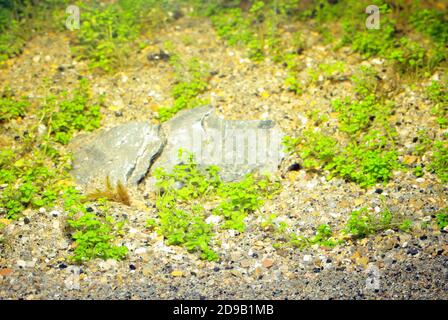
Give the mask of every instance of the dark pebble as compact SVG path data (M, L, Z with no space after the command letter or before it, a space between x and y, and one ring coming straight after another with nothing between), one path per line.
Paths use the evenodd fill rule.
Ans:
M167 61L170 59L170 55L162 50L160 50L159 53L155 53L151 54L148 55L147 58L149 61Z
M375 193L380 194L384 193L383 192L383 189L378 188L378 189L375 190Z
M321 269L319 268L314 268L313 271L315 273L320 273L321 271Z
M420 238L420 240L426 240L427 238L427 236L426 235L422 235Z
M66 269L67 267L67 265L63 263L59 264L58 268L59 266L59 269Z
M301 169L301 165L297 163L294 163L290 165L287 170L288 172L291 171L299 171Z
M132 264L130 264L129 267L131 270L136 270L136 266Z
M93 208L89 207L86 207L86 211L89 212L93 212L94 211Z
M408 248L410 249L406 252L409 254L414 255L418 254L419 250L417 248L411 247L413 248Z
M175 10L177 11L174 11L173 16L174 20L177 20L183 17L183 13L179 10Z
M220 268L219 267L215 267L214 266L213 271L216 272L220 271Z
M30 222L30 220L27 216L26 218L25 216L24 221L25 224L29 224Z

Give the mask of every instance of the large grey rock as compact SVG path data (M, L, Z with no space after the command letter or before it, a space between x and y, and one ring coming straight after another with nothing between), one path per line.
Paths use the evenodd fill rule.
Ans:
M162 128L167 138L167 142L161 155L151 168L152 173L157 167L162 167L169 171L175 165L181 162L178 156L179 149L193 153L196 161L201 166L217 165L221 168L220 174L224 181L236 180L251 172L256 171L263 173L271 173L277 170L280 162L284 156L281 142L284 135L272 120L226 120L215 115L212 107L206 106L180 112L176 117L163 124Z
M159 125L154 125L144 122L130 122L99 133L95 135L91 135L89 142L78 142L78 147L74 147L74 160L72 174L78 183L83 184L87 184L96 180L103 182L108 175L111 182L115 184L119 181L126 184L134 185L144 178L156 156L160 153L165 142L165 139Z

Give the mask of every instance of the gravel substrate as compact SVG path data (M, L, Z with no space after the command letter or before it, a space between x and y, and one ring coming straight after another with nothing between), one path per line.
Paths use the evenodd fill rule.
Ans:
M287 156L278 172L283 191L247 219L247 230L241 234L216 227L216 250L220 256L220 262L207 262L179 247L165 245L163 238L145 228L146 219L157 216L154 206L155 196L146 182L131 190L133 202L131 207L113 203L111 209L117 220L128 220L121 243L130 248L128 257L125 261L93 260L80 267L67 261L74 247L65 228L66 214L59 208L48 210L26 210L21 218L10 223L4 230L5 241L0 246L0 299L363 299L448 299L448 233L435 227L422 228L417 225L431 220L436 211L447 206L448 188L430 174L418 179L409 172L397 172L390 183L366 190L336 178L327 182L323 174L286 170L297 159ZM284 89L285 69L268 60L258 64L249 61L241 50L226 47L215 35L208 21L198 19L182 18L171 28L159 33L143 51L134 53L130 68L111 75L87 73L86 65L72 60L66 36L62 34L50 34L34 38L20 57L13 59L7 69L0 73L0 81L33 98L43 97L47 92L43 80L49 77L52 91L67 89L75 85L79 75L87 74L96 94L105 94L103 129L132 120L155 122L157 107L171 104L169 89L173 82L173 71L168 63L149 61L147 55L160 52L165 41L170 40L177 53L186 60L190 57L198 57L207 64L213 73L207 94L218 113L229 119L274 119L287 134L294 134L303 128L306 112L318 108L323 112L331 112L330 100L346 95L351 84L343 77L338 81L323 79L310 86L303 95L297 96ZM365 206L373 210L381 206L381 197L385 198L392 211L416 222L417 227L409 234L390 230L330 249L316 247L300 250L287 247L277 250L272 247L276 240L271 231L260 228L261 221L268 213L276 213L279 221L285 221L303 235L313 235L318 224L327 223L337 230L341 229L352 211ZM411 150L418 129L425 127L436 137L443 133L434 125L421 87L411 90L409 85L399 82L395 97L396 107L394 118L397 124L401 151ZM301 57L304 67L311 67L337 60L345 61L349 75L361 63L378 69L384 81L391 80L390 70L378 58L365 61L344 49L334 52L331 47L322 45L318 34L308 31L306 39L306 48ZM9 134L14 134L20 124L12 121Z

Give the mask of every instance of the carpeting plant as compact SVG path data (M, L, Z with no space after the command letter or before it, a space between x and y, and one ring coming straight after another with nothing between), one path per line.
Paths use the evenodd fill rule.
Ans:
M386 206L378 213L370 211L368 208L364 207L358 210L353 211L350 216L343 231L344 234L349 236L354 239L363 238L376 233L390 229L400 230L404 232L409 232L412 227L412 221L408 219L404 219L398 216L394 215L392 211Z
M336 139L320 132L308 131L304 131L299 137L293 138L289 137L285 138L284 142L287 152L291 152L298 155L303 160L303 168L313 170L326 170L329 172L328 179L338 176L357 183L362 187L369 187L381 182L387 182L392 176L392 172L400 167L398 160L398 155L396 151L384 149L387 139L376 131L364 136L360 141L354 141L345 146L338 143Z
M6 122L12 119L16 119L25 115L26 111L30 104L26 98L22 98L18 99L14 94L10 88L5 88L2 93L0 97L0 122Z
M69 98L67 92L63 93L66 97L61 101L54 96L48 97L45 104L39 112L43 123L47 126L49 139L65 145L69 143L73 135L77 131L91 131L100 127L101 114L99 104L95 103L91 97L88 80L83 77L79 82L79 86L72 94Z
M8 59L21 54L26 43L30 39L32 35L40 32L45 29L46 33L50 30L60 30L64 24L60 21L62 17L67 1L65 0L41 0L39 1L25 0L18 1L14 0L0 0L0 65Z
M194 58L186 62L181 61L180 57L176 55L172 55L170 61L175 70L176 81L171 90L171 94L174 100L172 106L159 108L158 113L158 119L163 122L168 120L181 110L194 108L195 107L208 104L210 100L199 97L208 89L208 80L209 74L207 71L207 66L201 63L198 59Z
M444 208L437 212L436 215L436 219L438 226L442 229L446 228L448 225L448 208Z
M429 171L433 172L438 176L442 183L448 183L448 140L439 140L434 143L432 152L431 161L429 167Z
M26 118L27 112L36 111L40 116L35 124L32 118L18 141L14 144L8 143L0 152L0 184L6 184L0 195L0 213L11 219L18 218L23 210L30 207L35 208L54 206L61 195L65 193L70 183L68 172L71 160L71 155L61 148L60 144L67 144L74 133L81 130L91 130L99 126L99 107L92 104L88 91L88 82L81 80L80 85L71 98L59 101L54 97L48 98L35 110L26 109L24 104L20 104L20 114ZM46 132L38 134L39 124L45 124Z
M75 243L74 253L70 259L78 263L83 263L95 258L120 260L124 258L128 251L127 247L115 245L116 237L121 234L122 229L124 222L116 222L110 214L109 216L106 200L102 200L101 212L97 213L87 212L82 213L79 217L72 217L67 220L71 235Z
M279 185L266 178L256 178L250 174L239 182L223 182L219 176L219 168L215 166L200 168L194 160L193 155L188 155L181 164L176 165L170 173L160 168L154 173L157 180L158 194L156 205L158 212L158 221L150 219L147 226L157 229L160 234L164 236L169 244L181 245L193 252L200 252L201 258L212 261L217 260L218 256L212 248L213 230L212 226L205 221L210 214L223 216L223 221L221 227L225 229L232 229L242 232L246 229L244 220L247 215L254 212L264 203L265 199L270 197L279 189ZM211 203L206 210L204 203Z
M144 32L151 29L156 25L159 25L169 18L165 7L168 1L142 0L121 0L101 5L89 2L81 3L82 16L80 29L76 32L76 36L72 41L72 50L77 59L87 61L90 68L97 69L107 72L111 72L122 66L126 65L128 57L131 51L138 49L137 42L139 35Z
M439 81L432 81L430 85L426 89L426 93L428 97L432 103L432 113L436 118L437 122L441 128L448 128L448 80L441 80Z
M297 235L297 233L292 231L288 231L288 227L286 223L281 222L274 229L274 235L277 239L273 246L274 248L278 249L289 246L295 248L302 250L308 248L312 246L319 246L324 247L331 248L343 243L342 239L338 239L338 235L334 232L328 224L322 224L317 227L314 236L309 236Z

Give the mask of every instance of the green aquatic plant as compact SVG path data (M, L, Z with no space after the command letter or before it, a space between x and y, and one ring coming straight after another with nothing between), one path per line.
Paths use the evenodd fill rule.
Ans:
M171 63L175 69L177 82L171 89L171 94L174 100L172 106L159 108L158 113L158 119L163 122L168 120L180 111L185 109L189 109L208 104L210 100L199 97L208 89L208 77L207 66L201 64L199 60L195 58L183 63L178 56L174 55L171 59Z
M341 42L335 45L336 49L346 45L351 46L352 50L360 53L367 57L377 56L386 59L396 66L402 73L411 72L417 72L421 70L432 70L438 65L446 60L448 52L445 45L448 34L446 24L446 16L442 11L433 9L424 9L419 2L405 3L400 3L400 11L395 10L394 5L389 2L381 0L369 1L349 0L332 3L325 1L312 2L308 6L308 14L302 14L302 19L315 19L319 24L319 30L325 39L341 38ZM380 29L366 29L364 12L368 5L376 5L380 10ZM415 31L428 37L428 41L416 38ZM330 33L330 29L336 30Z
M256 32L257 29L253 27L254 16L264 5L262 1L257 1L253 6L249 14L244 13L240 8L233 8L226 10L221 10L211 17L212 22L218 35L226 41L230 46L242 46L247 48L249 57L253 60L257 61L264 60L263 41Z
M309 131L305 131L298 137L294 138L287 136L285 137L283 142L286 147L287 152L297 153L303 160L303 168L319 170L326 167L330 163L332 162L338 151L337 148L337 141L332 137L326 135L320 132Z
M213 261L218 259L217 254L211 249L210 245L213 235L211 226L205 222L205 213L203 208L199 204L192 205L190 210L178 209L178 202L191 200L199 198L210 192L213 192L221 183L217 173L216 168L210 168L204 172L200 171L191 154L185 164L176 165L170 174L161 168L158 168L154 174L157 180L157 186L160 190L156 204L159 218L157 224L159 233L167 239L168 244L185 246L190 252L199 251L203 259ZM157 223L154 221L151 224L152 228Z
M0 123L24 116L30 104L25 98L17 99L10 88L6 88L3 92L0 97Z
M431 37L434 41L443 45L448 42L448 20L445 14L441 10L431 9L418 9L413 11L409 19L412 26L418 31Z
M212 226L206 222L207 216L211 214L223 216L224 221L221 227L225 229L233 229L241 232L245 230L245 217L256 210L264 203L265 199L270 197L278 190L279 185L267 179L257 179L251 175L246 176L243 180L236 182L223 182L219 176L219 168L215 166L200 168L191 154L184 158L181 151L180 156L184 161L173 168L170 173L159 167L154 174L157 180L158 196L156 203L158 214L158 219L149 219L148 227L156 230L167 239L168 244L180 245L192 252L199 252L203 259L214 261L218 259L218 255L212 248L212 242L214 234ZM213 202L213 208L207 211L203 205L208 202Z
M405 37L401 37L399 41L399 45L397 45L397 48L390 49L387 55L390 60L394 61L399 68L404 71L409 70L417 70L429 66L430 62L430 58L427 51L420 43L411 40Z
M323 76L326 79L332 79L343 74L346 66L344 62L340 61L337 61L333 63L323 63L318 65L317 68L311 69L308 71L308 75L310 78L312 83L313 82L317 82L319 78L319 77Z
M83 263L95 258L122 260L126 255L128 251L127 247L115 245L117 235L119 235L123 226L123 222L116 222L111 216L106 213L102 216L92 213L88 213L86 212L78 218L73 218L66 221L71 231L71 235L76 244L72 258L76 262Z
M0 1L0 65L8 59L17 56L22 53L27 42L33 34L38 34L45 30L45 32L56 30L60 30L64 25L61 21L67 4L67 0L44 0L36 1L24 0L20 1L6 0Z
M90 68L97 69L107 72L111 72L125 65L132 50L138 50L138 38L141 33L151 29L169 19L166 9L167 1L143 0L120 0L103 5L99 5L95 3L81 3L82 16L80 29L77 31L76 36L72 43L72 50L77 59L87 61Z
M429 166L429 171L433 172L438 176L442 183L448 182L448 140L439 140L434 143L434 146L432 151L431 162Z
M60 144L66 144L74 133L80 130L91 130L99 126L99 107L92 105L88 90L88 82L81 79L80 85L71 98L58 102L55 97L47 98L40 105L37 111L40 116L38 119L39 123L31 123L17 144L5 146L0 152L0 184L5 184L6 188L2 189L0 196L0 213L10 219L17 219L23 210L30 208L50 207L55 205L70 185L68 173L71 161L71 155L60 148ZM27 104L18 103L20 107L9 109L23 116L27 115ZM38 127L43 122L46 126L46 133L38 135ZM14 101L10 105L17 106Z
M302 250L316 245L318 246L330 248L334 247L343 243L342 239L338 239L335 233L328 224L321 224L316 228L315 235L310 237L299 235L295 232L288 232L286 231L288 227L285 223L279 225L275 231L275 234L279 237L279 241L274 244L274 248L278 249L287 246L289 246L300 249Z
M398 161L398 154L394 149L388 150L389 138L380 132L373 130L358 139L354 139L346 145L342 145L334 138L321 132L309 131L302 132L297 138L285 137L283 142L285 146L286 151L298 155L302 160L304 169L322 171L320 170L328 171L329 175L326 178L340 177L357 183L362 187L366 188L378 183L388 182L392 177L393 171L402 167Z
M436 120L440 127L444 128L448 127L448 80L442 80L438 81L432 81L430 85L426 89L426 94L430 100L434 104L431 111L434 116L436 116Z
M397 151L386 151L379 149L369 149L362 145L357 145L353 144L345 148L343 152L336 156L325 168L330 171L330 178L333 176L338 176L357 183L362 187L369 187L379 183L387 182L393 177L393 170L400 168Z
M52 205L56 200L60 190L60 187L54 183L59 171L63 166L54 169L46 164L47 160L45 155L39 149L29 153L16 148L5 148L0 151L0 184L6 184L0 195L0 213L5 215L9 219L16 219L22 211L28 207L38 208Z
M213 213L224 217L225 221L222 227L226 229L233 229L242 232L245 230L245 225L244 220L249 213L252 213L262 206L266 199L272 197L280 187L278 184L274 184L267 178L257 180L251 175L247 175L245 178L237 182L231 182L220 185L222 186L217 190L217 194L223 201L213 209Z
M366 66L360 66L350 78L353 85L354 92L356 93L358 97L363 98L375 93L377 89L378 85L378 76L377 72L374 68Z
M40 111L41 116L48 129L48 135L53 140L64 145L69 143L74 132L83 130L90 131L100 127L101 114L99 104L94 103L90 95L88 79L82 78L79 82L79 87L73 91L72 97L68 97L61 101L58 101L55 96L47 98L47 102Z
M349 235L354 238L362 238L375 233L391 228L392 217L392 213L388 210L383 210L377 215L371 213L366 207L353 211L350 216L348 220L344 231Z
M447 227L448 225L448 208L444 208L437 212L436 215L436 220L438 225L440 229L443 229Z
M374 95L368 95L365 99L353 102L348 99L342 100L337 99L332 101L332 106L335 111L339 113L339 128L340 130L349 134L354 134L366 129L370 125L373 114L375 113L379 106Z

